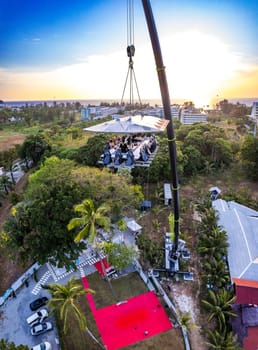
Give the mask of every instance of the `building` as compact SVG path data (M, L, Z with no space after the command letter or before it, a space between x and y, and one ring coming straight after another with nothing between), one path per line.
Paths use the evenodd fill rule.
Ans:
M250 117L249 115L248 117L254 121L254 129L253 133L255 137L257 132L258 116L258 102L254 102L252 108Z
M92 120L101 119L118 112L118 108L116 107L95 106L89 106L91 107L82 108L81 111L81 119L84 120Z
M228 264L231 281L235 288L236 300L234 307L238 317L232 320L232 325L234 332L238 335L238 339L245 350L258 350L258 212L252 209L232 201L228 202L221 199L213 200L213 206L219 216L219 224L227 233L228 241L229 245L228 250Z
M207 123L207 114L202 111L198 110L194 108L190 108L186 107L188 108L182 108L180 112L180 122L185 125L191 125L195 123Z

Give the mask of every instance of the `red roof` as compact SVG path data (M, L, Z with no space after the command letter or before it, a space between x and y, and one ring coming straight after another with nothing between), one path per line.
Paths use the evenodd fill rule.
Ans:
M253 280L241 279L237 278L233 278L233 282L234 282L236 286L243 286L255 288L258 288L258 281Z
M258 327L248 327L248 336L244 338L243 344L243 348L246 350L257 350L258 348Z
M258 305L258 281L243 280L241 279L234 278L233 281L235 283L236 289L236 303L239 304L254 304Z

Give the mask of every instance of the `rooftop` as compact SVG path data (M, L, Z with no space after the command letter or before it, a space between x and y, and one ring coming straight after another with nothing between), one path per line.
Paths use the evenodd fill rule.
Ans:
M221 199L213 200L213 206L219 215L219 225L227 232L229 245L228 252L228 260L231 279L235 278L254 281L258 281L258 212L252 209L232 201L228 202Z

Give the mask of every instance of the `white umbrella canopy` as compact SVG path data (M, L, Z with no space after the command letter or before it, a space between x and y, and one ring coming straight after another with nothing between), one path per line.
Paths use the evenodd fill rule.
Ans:
M123 133L127 134L146 133L154 133L161 132L165 130L169 122L168 120L152 116L145 116L138 115L134 116L128 116L117 119L112 120L108 122L103 123L87 128L83 128L84 131L104 133Z

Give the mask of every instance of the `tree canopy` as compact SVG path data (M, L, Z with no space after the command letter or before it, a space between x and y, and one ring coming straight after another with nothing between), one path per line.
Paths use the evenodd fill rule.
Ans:
M10 342L4 339L1 339L0 342L0 349L3 350L29 350L29 347L25 345L15 345L15 343L14 342Z
M258 138L251 135L248 135L242 145L241 150L241 156L247 174L251 179L256 180L258 179Z
M15 256L18 255L22 262L37 260L41 264L49 261L60 266L71 267L85 246L84 242L74 243L75 233L67 231L67 225L74 216L74 206L81 202L85 198L92 198L97 206L103 203L110 207L111 218L116 219L128 208L139 208L142 195L140 188L131 184L129 178L125 176L118 176L109 172L105 169L102 171L96 168L76 167L74 162L69 160L62 160L52 157L45 160L39 169L29 177L28 187L24 195L24 200L13 207L11 214L4 224L4 231L2 235L2 240L8 246L14 248Z

